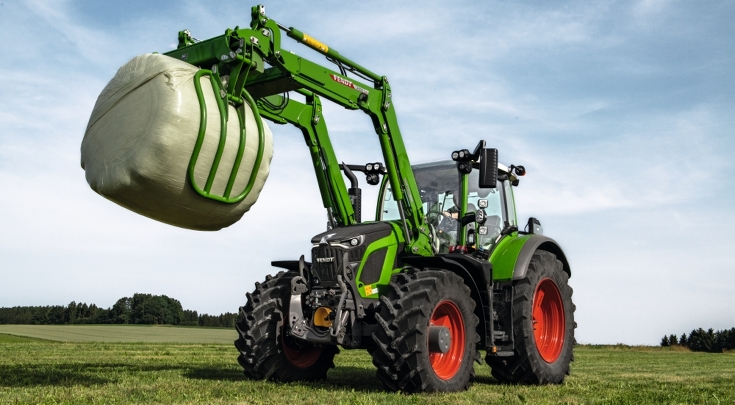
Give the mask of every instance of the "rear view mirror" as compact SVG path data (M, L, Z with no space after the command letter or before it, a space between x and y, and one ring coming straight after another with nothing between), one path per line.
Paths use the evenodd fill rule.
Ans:
M479 188L496 188L498 167L498 153L496 148L482 148L480 155L480 160Z

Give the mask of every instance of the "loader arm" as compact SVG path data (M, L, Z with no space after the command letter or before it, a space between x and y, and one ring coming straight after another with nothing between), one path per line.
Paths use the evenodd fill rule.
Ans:
M323 205L330 213L330 219L333 227L340 226L352 225L357 223L344 181L341 174L340 168L330 141L325 121L321 113L321 103L319 97L305 90L298 91L306 96L306 104L278 95L270 96L267 103L261 100L257 103L262 117L279 124L292 124L301 130L311 155L317 180L320 190Z
M220 97L237 106L247 103L254 109L265 106L262 100L267 97L291 91L298 91L307 95L307 105L289 100L282 110L259 109L263 117L278 123L289 122L301 128L308 140L325 207L330 206L337 211L339 222L344 225L354 224L354 216L344 184L323 122L309 123L307 118L321 116L320 111L315 115L313 109L318 108L318 99L309 100L309 94L320 96L348 109L361 110L370 116L379 140L393 195L398 202L408 252L427 256L433 254L429 237L430 232L425 220L419 192L398 124L387 78L376 74L348 59L335 50L294 28L287 28L266 16L264 6L252 7L250 28L227 29L224 35L196 42L186 30L179 33L179 47L166 55L209 70L215 81L223 83ZM305 59L281 47L282 32L322 54L337 66L340 73ZM346 75L348 71L373 83L367 85ZM325 173L318 174L321 164L325 164Z

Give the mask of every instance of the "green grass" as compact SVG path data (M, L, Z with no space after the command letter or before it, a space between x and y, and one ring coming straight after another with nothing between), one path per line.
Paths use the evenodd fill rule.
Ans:
M63 342L135 342L158 343L215 343L230 344L238 337L234 328L173 327L166 325L0 325L0 334L16 335Z
M710 354L658 348L611 346L581 346L576 348L572 374L562 386L520 386L500 385L491 377L487 366L475 365L477 378L468 391L454 394L410 395L385 392L377 379L369 357L364 351L342 351L336 358L336 369L331 370L327 382L283 384L245 380L236 359L236 351L231 344L137 343L89 342L77 343L51 342L0 335L0 404L73 404L166 403L319 404L529 404L731 404L735 403L735 354ZM194 329L173 328L181 333Z
M43 339L36 338L24 336L18 336L6 334L0 334L0 344L7 343L18 343L37 342L41 342L46 341Z

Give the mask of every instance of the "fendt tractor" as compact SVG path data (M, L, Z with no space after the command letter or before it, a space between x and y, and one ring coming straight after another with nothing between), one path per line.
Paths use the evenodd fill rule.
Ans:
M280 124L293 124L301 130L313 163L329 228L312 238L311 260L272 261L274 267L285 269L267 277L248 294L237 323L239 362L248 378L284 381L324 379L340 349L367 349L386 389L408 392L459 391L467 388L474 374L474 363L488 363L493 376L501 382L535 384L561 383L571 368L575 327L569 264L559 244L544 235L539 221L531 217L522 230L517 222L513 190L526 170L521 166L498 164L498 152L481 141L474 148L449 151L447 161L412 166L400 132L388 79L355 63L327 45L294 28L288 28L266 16L264 5L253 6L250 27L227 29L223 35L199 41L187 30L179 32L177 49L165 54L201 68L195 79L209 78L221 105L250 106L255 116ZM370 116L381 148L383 162L340 165L331 144L321 106L323 98L350 110L360 110ZM362 195L355 172L365 174L368 185L380 185L375 220L362 221ZM326 56L333 69L315 63L281 47L282 34Z

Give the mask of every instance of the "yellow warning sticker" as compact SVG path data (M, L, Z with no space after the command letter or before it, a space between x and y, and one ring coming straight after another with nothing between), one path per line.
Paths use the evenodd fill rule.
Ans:
M327 53L329 49L327 45L304 33L303 36L303 42L309 46L315 49L324 53Z
M373 293L373 289L371 285L366 285L364 288L365 294L368 295L372 295Z

